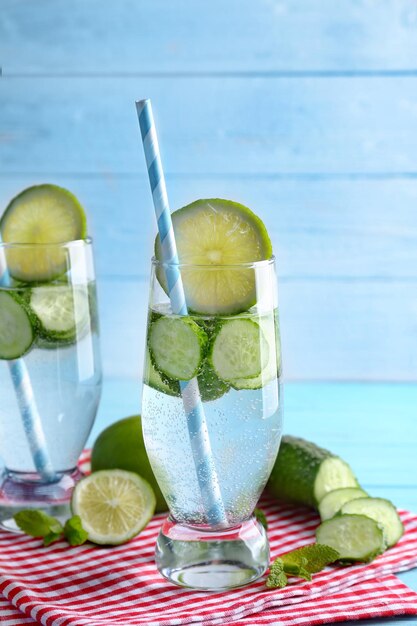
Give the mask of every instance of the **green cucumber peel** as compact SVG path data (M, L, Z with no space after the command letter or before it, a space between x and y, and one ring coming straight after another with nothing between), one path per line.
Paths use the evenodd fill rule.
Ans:
M183 316L162 316L151 324L148 335L148 348L153 365L160 374L174 380L189 380L194 377L200 372L208 348L208 338L204 330L189 317Z

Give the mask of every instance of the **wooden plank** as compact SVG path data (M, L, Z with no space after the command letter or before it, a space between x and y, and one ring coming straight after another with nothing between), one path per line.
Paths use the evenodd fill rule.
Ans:
M1 79L2 114L0 120L0 144L2 156L2 176L13 173L38 173L42 175L78 173L101 173L111 178L118 173L142 174L144 167L134 103L137 97L153 96L166 172L187 175L294 175L313 173L330 175L404 173L415 171L417 78L380 77L376 78L210 78L202 79L114 78Z
M239 199L258 209L268 226L278 258L278 267L285 371L288 379L354 379L415 380L417 376L415 313L417 306L416 272L417 250L415 215L417 180L358 181L265 181L185 178L168 180L174 207L201 195L222 195ZM52 177L51 182L66 185L78 195L88 209L90 230L95 239L103 338L103 354L106 372L114 376L140 376L147 302L149 265L155 228L147 181L123 179L71 179ZM28 176L2 181L0 200L2 207L19 190L36 181Z
M283 180L237 177L196 178L188 176L178 178L168 177L169 194L172 207L177 208L200 197L224 197L238 200L254 209L266 223L278 261L279 279L338 279L413 280L417 278L417 179L345 180ZM68 187L80 198L88 213L89 229L95 240L97 268L100 277L118 277L147 278L156 228L148 182L145 178L99 177L79 178L49 175L43 177L21 176L0 179L0 207L5 207L13 196L29 185L46 181Z
M280 310L285 374L288 380L355 380L416 381L417 375L415 312L417 308L417 290L415 284L397 281L389 282L326 280L319 281L303 280L287 280L280 283ZM145 336L148 281L119 280L101 279L99 286L99 294L104 365L107 376L132 377L137 380L141 375Z
M395 70L416 68L417 42L415 35L416 7L410 0L381 0L377 2L340 0L336 3L332 0L306 0L302 2L259 0L255 3L248 0L213 0L209 3L189 0L138 2L123 0L113 3L96 0L72 0L70 11L64 0L38 0L36 4L26 0L2 0L2 10L0 14L0 37L4 73L33 73L52 72L67 73L168 72L307 71Z

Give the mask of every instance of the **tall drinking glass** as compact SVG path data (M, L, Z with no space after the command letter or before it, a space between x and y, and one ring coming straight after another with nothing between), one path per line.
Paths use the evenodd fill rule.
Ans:
M77 462L93 425L101 393L101 369L95 276L91 238L59 244L0 244L2 276L0 288L0 456L4 464L0 485L0 524L4 529L17 530L12 516L23 508L37 508L53 515L66 516L73 486L80 477Z
M265 531L252 514L278 454L282 427L282 409L280 397L281 356L275 266L275 259L240 265L179 266L187 298L187 284L197 284L201 278L202 293L213 272L216 280L223 285L239 281L250 281L254 287L253 307L228 315L215 313L223 303L206 303L207 314L173 315L168 297L161 285L169 266L153 259L152 264L142 405L142 420L145 444L153 470L170 509L170 514L161 529L156 548L156 563L162 575L178 585L205 590L220 590L244 585L260 577L268 566L269 552ZM209 445L213 471L210 476L196 457L194 441L202 433L194 433L181 394L180 382L170 374L170 358L191 366L195 354L185 338L190 336L190 327L199 339L201 351L198 364L197 379L205 417L205 443ZM222 521L212 516L206 505L204 490L215 480L224 510ZM243 360L247 375L238 376Z

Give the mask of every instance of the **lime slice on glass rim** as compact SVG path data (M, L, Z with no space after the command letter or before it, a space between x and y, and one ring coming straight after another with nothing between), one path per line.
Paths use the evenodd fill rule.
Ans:
M83 209L75 196L67 190L58 186L49 184L44 184L26 189L14 198L9 204L0 221L0 231L3 242L13 244L51 244L68 242L85 238L87 234L86 217ZM6 248L7 263L10 274L14 278L25 282L44 281L56 278L63 274L67 268L66 249L50 248L46 245L35 249L23 245L14 247Z
M71 508L74 515L79 515L82 521L83 528L88 532L88 539L94 543L106 545L118 545L126 542L136 536L149 522L155 510L156 501L154 493L148 482L133 472L117 469L97 471L79 481L72 492Z
M222 199L200 199L172 213L172 219L181 267L181 272L187 304L190 311L202 314L234 314L247 310L256 303L256 294L255 273L252 267L219 268L223 265L236 266L270 259L272 255L272 246L265 225L250 209L238 203ZM157 277L163 289L168 292L163 267L157 267ZM162 262L162 249L159 234L155 242L155 257Z

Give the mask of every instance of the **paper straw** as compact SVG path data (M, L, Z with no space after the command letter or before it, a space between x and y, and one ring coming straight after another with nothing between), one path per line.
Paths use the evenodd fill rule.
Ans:
M172 312L177 315L187 315L188 313L180 271L175 239L155 127L150 99L137 101L136 105L148 173L161 243L164 266ZM216 526L227 526L228 522L222 499L211 447L203 405L199 391L197 377L187 381L180 381L181 392L188 428L194 462L205 513L210 524Z
M40 416L38 412L28 371L24 359L21 358L7 361L11 378L14 388L23 426L30 450L33 462L37 472L41 477L44 482L56 482L58 478L53 468L51 460L49 456L45 436L43 430ZM7 286L10 284L4 252L0 245L0 285Z

